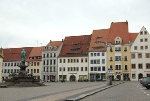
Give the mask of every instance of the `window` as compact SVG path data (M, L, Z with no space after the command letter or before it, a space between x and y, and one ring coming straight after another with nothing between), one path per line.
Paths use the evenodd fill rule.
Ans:
M111 66L110 64L110 68L113 70L112 64Z
M127 65L125 65L125 70L128 70Z
M143 68L143 65L142 64L138 64L138 68L141 69Z
M77 71L79 71L79 67L77 67Z
M13 66L13 63L11 63L11 66Z
M134 46L134 50L137 50L137 46Z
M140 39L140 42L143 42L143 39Z
M148 42L148 39L147 38L143 39L146 41L144 42Z
M131 59L135 59L135 54L131 54Z
M110 61L113 61L112 57L110 57Z
M132 74L132 79L136 79L136 75L134 74Z
M79 59L77 59L77 64L79 61Z
M70 67L68 67L68 71L70 71Z
M62 63L62 59L60 59L60 63Z
M98 64L100 64L100 60L98 58L97 63Z
M105 64L105 59L102 59L102 64Z
M124 56L124 60L127 61L127 56Z
M97 67L94 67L94 71L97 71Z
M81 62L83 62L83 58L81 58Z
M100 56L100 53L97 53L97 56Z
M83 67L81 67L81 71L83 71Z
M148 49L148 46L145 46L145 49Z
M36 69L34 69L34 73L36 73Z
M39 69L37 69L37 73L39 73Z
M63 71L65 71L65 67L63 67Z
M93 56L93 53L91 53L91 56Z
M138 58L142 58L142 53L138 53Z
M102 71L105 71L105 66L103 66L102 69Z
M98 67L98 71L101 71L101 67Z
M127 47L124 47L124 51L127 51Z
M85 58L85 62L87 62L87 58Z
M136 69L136 64L132 64L131 67L132 65L132 69Z
M34 62L34 66L36 66L36 62Z
M8 63L8 66L10 66L10 63Z
M85 71L87 71L87 67L85 67Z
M70 59L68 59L68 63L70 63Z
M91 71L93 71L93 67L91 67Z
M37 62L37 66L39 66L39 62Z
M94 56L96 56L96 53L94 53Z
M141 30L140 35L143 35L143 32Z
M91 64L93 64L93 60L91 60Z
M7 63L5 63L5 66L7 66Z
M140 46L140 49L143 50L143 46Z
M105 56L105 53L102 53L102 56Z
M150 63L146 63L146 69L150 69Z
M11 69L11 73L13 73L13 69Z
M148 58L150 58L150 53L145 53L145 57Z
M144 31L144 34L147 35L147 31Z
M59 71L63 71L61 69L63 68L59 67Z
M63 63L65 63L65 59L63 59Z

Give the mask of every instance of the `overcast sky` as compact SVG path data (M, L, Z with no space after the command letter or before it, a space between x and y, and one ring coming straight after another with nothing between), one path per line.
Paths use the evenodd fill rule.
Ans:
M129 26L129 32L139 32L143 25L150 33L150 0L0 0L0 47L6 48L21 47L33 47L46 45L50 40L55 41L60 41L67 36L90 35L94 29L102 29L110 27L111 22L125 22L127 19Z

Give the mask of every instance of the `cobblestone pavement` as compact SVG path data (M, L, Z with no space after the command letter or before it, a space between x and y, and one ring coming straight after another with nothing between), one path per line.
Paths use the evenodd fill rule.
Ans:
M80 100L81 101L150 101L150 90L145 88L144 86L143 88L139 82L135 82L129 81L130 82L126 82L124 83L113 87L97 93L93 95L86 97Z
M87 91L89 90L98 88L106 85L106 82L66 82L64 83L58 82L56 83L46 83L47 86L35 87L24 87L20 88L16 87L17 88L12 87L6 88L0 88L0 101L32 101L30 100L39 101L51 101L63 99L64 97L71 96L71 95Z

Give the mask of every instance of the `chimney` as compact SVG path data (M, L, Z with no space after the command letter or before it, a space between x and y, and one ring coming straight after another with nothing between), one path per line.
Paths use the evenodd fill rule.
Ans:
M62 38L62 43L64 41Z
M50 42L52 42L51 39Z

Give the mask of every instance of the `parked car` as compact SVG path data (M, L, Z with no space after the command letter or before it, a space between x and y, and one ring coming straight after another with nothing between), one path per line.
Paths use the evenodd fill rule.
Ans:
M115 81L121 81L117 78L115 78Z
M101 81L101 78L97 78L96 82L97 81Z
M147 78L143 78L142 81L142 86L147 87L145 88L150 89L150 77L145 77Z
M84 79L84 82L88 82L89 80L88 79Z
M142 80L147 77L143 77L139 79L139 81L142 85Z

